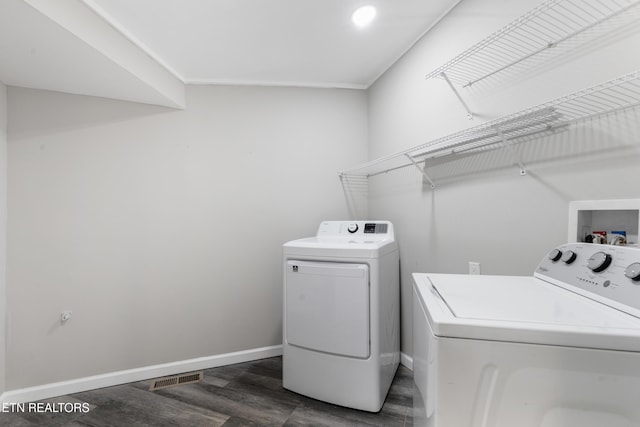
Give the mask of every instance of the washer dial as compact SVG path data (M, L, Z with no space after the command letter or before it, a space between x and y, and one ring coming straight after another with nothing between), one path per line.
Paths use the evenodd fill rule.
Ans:
M635 281L636 281L640 280L640 262L630 264L625 270L625 273L624 273L626 277Z
M354 223L352 223L348 225L347 229L349 233L353 233L357 232L359 228L358 224Z
M577 255L574 251L568 250L562 255L561 260L567 264L571 264L572 263L576 260L577 256Z
M551 261L555 262L559 260L562 256L562 251L556 248L549 253L548 257Z
M606 269L610 264L613 258L609 254L602 252L595 252L588 260L588 266L592 271L596 272L600 272Z

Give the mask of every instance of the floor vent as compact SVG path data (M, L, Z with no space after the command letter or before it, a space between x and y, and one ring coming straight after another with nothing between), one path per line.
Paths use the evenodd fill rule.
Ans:
M203 372L193 372L160 378L153 380L149 390L153 391L170 387L198 382L203 379Z

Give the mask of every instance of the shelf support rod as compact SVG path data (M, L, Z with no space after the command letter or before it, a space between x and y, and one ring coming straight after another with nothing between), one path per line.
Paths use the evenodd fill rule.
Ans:
M411 163L420 171L425 179L431 184L431 189L435 188L435 184L434 183L423 168L421 168L418 164L413 158L412 156L407 153L403 154L408 158Z
M440 74L444 80L445 80L467 112L467 118L470 120L474 119L473 118L473 114L457 90L448 77L444 71Z
M527 171L518 154L515 150L502 131L498 125L495 128L499 137L501 138L503 144L511 153L514 158L518 164L520 169L520 175L523 176L527 174Z

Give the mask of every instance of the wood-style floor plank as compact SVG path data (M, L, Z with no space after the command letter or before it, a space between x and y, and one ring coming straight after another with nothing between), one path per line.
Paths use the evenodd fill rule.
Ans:
M262 427L269 426L360 426L407 427L412 425L411 411L413 386L411 372L400 365L382 410L376 413L354 410L311 399L282 388L282 357L266 359L205 370L203 381L154 391L149 391L150 381L144 381L73 394L44 401L55 402L89 403L89 412L59 413L0 413L0 426L21 427L46 426L63 427L151 426L155 427L186 426Z

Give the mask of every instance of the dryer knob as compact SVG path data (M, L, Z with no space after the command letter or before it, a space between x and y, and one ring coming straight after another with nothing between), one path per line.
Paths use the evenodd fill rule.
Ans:
M562 256L562 251L561 251L558 249L553 249L549 254L549 259L554 262L559 261Z
M577 254L573 251L569 250L562 255L561 259L564 263L569 264L573 263L576 259L577 258Z
M352 223L348 225L347 229L349 233L353 233L357 232L359 228L357 223Z
M610 264L613 258L609 254L602 252L595 252L588 260L588 266L592 271L596 272L600 272L606 269Z
M624 273L626 277L635 281L636 281L640 280L640 262L630 264L625 270L625 273Z

